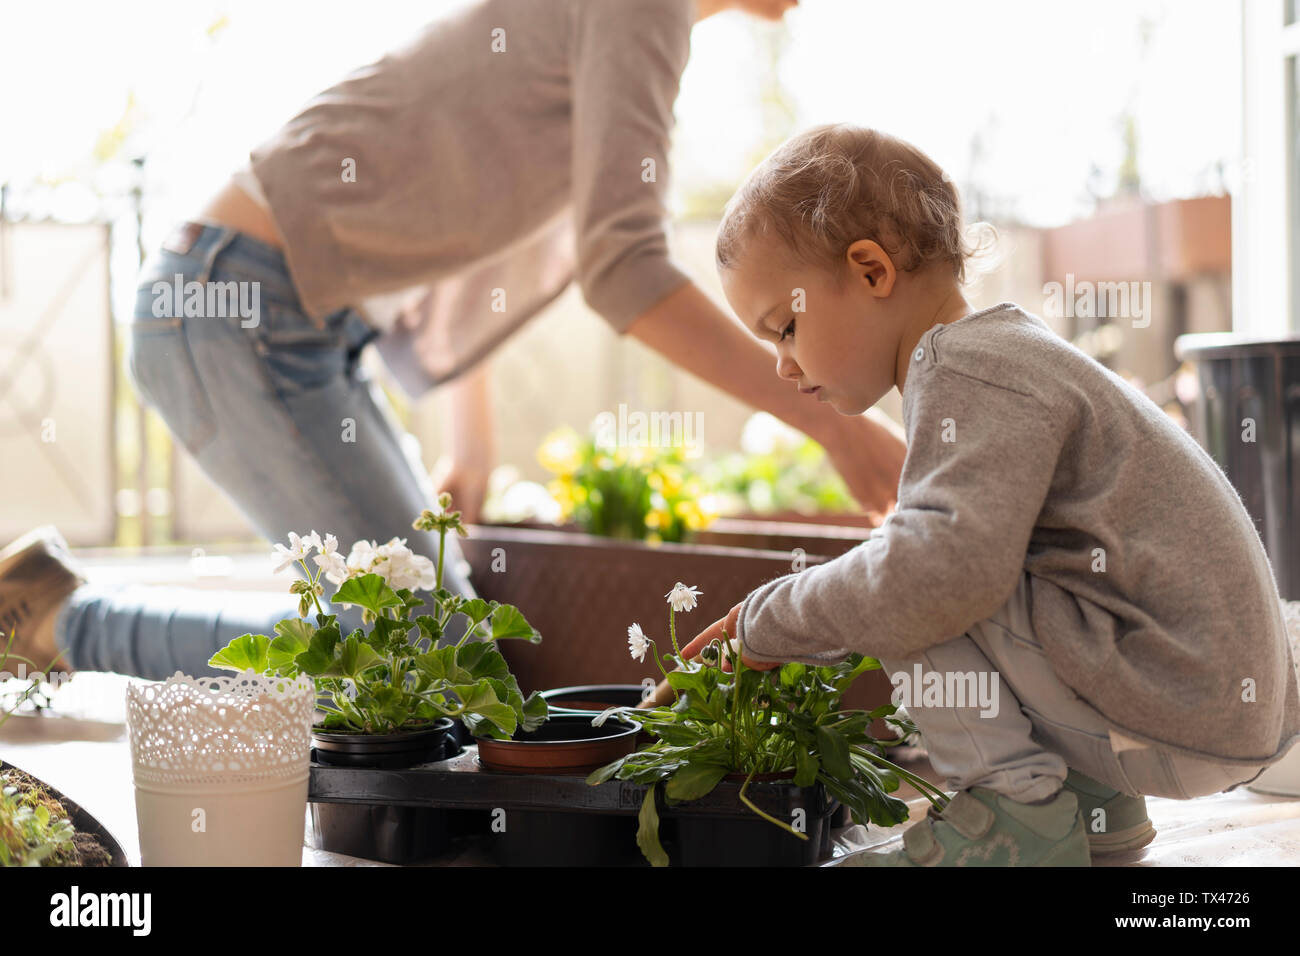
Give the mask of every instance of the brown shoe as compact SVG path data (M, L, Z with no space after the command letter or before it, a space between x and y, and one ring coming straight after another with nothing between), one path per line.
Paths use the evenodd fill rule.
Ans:
M86 581L76 568L65 541L53 526L43 526L26 534L0 552L0 663L7 647L14 660L0 664L0 669L17 675L20 668L43 670L52 664L56 670L72 674L72 668L61 658L54 636L55 620L66 599Z

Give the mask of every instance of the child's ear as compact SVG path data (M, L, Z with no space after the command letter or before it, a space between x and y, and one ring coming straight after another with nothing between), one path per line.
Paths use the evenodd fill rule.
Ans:
M849 267L854 278L865 285L868 292L875 297L884 298L890 294L897 275L892 259L876 241L864 239L853 243L846 252Z

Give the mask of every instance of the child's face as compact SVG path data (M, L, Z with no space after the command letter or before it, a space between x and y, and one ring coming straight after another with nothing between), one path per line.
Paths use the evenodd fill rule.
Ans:
M899 332L885 305L894 276L892 262L886 266L862 256L863 262L844 261L845 282L839 287L827 271L795 262L779 241L766 238L751 238L735 266L721 271L723 289L729 303L751 332L777 347L777 374L805 390L817 388L806 400L827 402L843 415L858 415L870 408L893 387Z

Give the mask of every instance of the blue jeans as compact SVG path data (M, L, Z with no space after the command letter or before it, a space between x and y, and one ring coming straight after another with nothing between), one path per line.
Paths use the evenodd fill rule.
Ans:
M413 552L438 560L438 535L412 529L412 520L433 502L433 488L421 465L404 451L390 406L358 366L362 349L379 334L349 308L327 316L321 329L304 314L280 250L226 227L191 227L188 235L181 231L144 268L138 289L129 355L130 375L141 398L157 411L178 441L266 539L287 544L288 531L334 533L345 555L355 540L405 538ZM205 663L217 650L244 633L272 634L277 621L296 614L296 597L289 593L290 576L285 572L283 595L146 587L77 589L58 616L55 637L70 667L163 679L179 670L196 676L215 672ZM163 317L155 316L155 281L174 285L179 274L183 283L257 283L258 315L172 317L184 309L162 307ZM442 584L453 592L475 597L454 533L448 537ZM334 608L346 633L361 624L359 608ZM455 640L464 632L450 629L443 642ZM322 576L327 599L334 590Z

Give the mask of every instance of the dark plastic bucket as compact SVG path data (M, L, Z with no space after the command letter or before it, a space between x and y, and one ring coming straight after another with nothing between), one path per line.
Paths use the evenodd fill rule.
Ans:
M1229 333L1181 335L1175 342L1176 357L1196 363L1201 392L1194 423L1197 439L1233 483L1257 528L1273 568L1280 595L1285 600L1300 600L1300 336L1267 341ZM1243 419L1255 421L1255 441L1242 441Z

